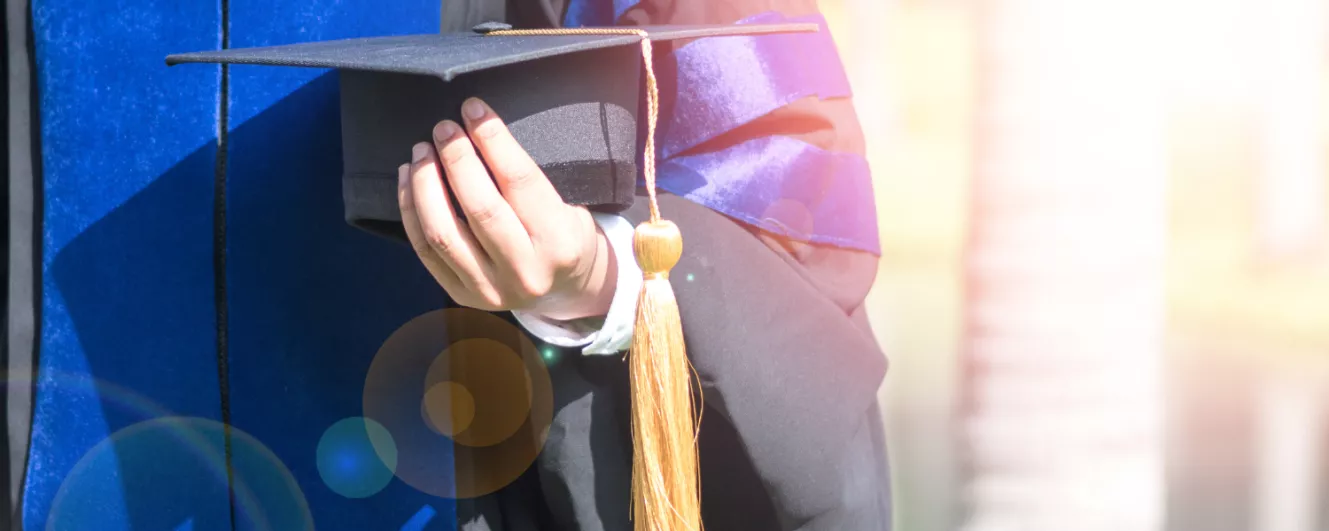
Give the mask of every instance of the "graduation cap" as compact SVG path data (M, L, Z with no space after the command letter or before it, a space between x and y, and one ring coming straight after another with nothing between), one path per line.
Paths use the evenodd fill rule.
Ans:
M195 63L247 64L338 69L340 78L344 208L347 222L373 233L405 240L396 198L396 167L409 158L410 145L428 141L433 126L446 118L462 124L459 107L467 97L479 96L502 117L516 139L540 166L565 202L611 213L631 207L642 163L642 128L638 122L643 58L637 46L645 37L657 41L818 30L811 24L762 24L553 30L511 31L505 24L485 23L468 33L378 37L168 55L166 64Z
M564 202L617 211L631 205L640 173L650 200L650 219L637 227L633 251L645 275L639 297L629 362L633 448L632 515L636 531L700 531L701 523L692 379L695 374L686 357L679 311L667 274L682 254L682 237L675 225L661 218L654 190L654 130L659 109L651 42L724 36L819 31L815 24L762 24L513 30L503 24L485 23L469 33L371 38L171 55L166 63L219 63L328 68L340 70L346 220L375 233L400 236L402 232L396 194L396 169L414 143L428 140L434 124L447 118L459 122L461 102L475 95L491 106L550 179ZM643 70L646 77L646 125L638 127Z

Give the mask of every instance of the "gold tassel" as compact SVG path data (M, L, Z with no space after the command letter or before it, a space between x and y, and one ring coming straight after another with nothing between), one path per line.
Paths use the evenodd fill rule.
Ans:
M639 298L630 358L630 375L632 402L634 531L699 531L701 527L699 491L699 463L696 449L691 367L687 358L678 306L667 273L679 260L682 250L682 238L677 226L666 220L644 222L635 229L634 244L636 256L645 276Z
M686 356L679 309L668 275L682 255L682 236L676 225L660 218L655 186L655 159L654 134L659 115L658 93L651 42L647 31L631 28L565 28L551 29L492 31L488 35L630 34L640 36L647 88L648 122L644 154L643 175L649 200L650 218L635 229L634 251L645 277L639 297L630 356L631 424L633 443L632 506L631 511L635 531L701 531L699 468L696 441L698 420L693 403L692 386L693 370Z

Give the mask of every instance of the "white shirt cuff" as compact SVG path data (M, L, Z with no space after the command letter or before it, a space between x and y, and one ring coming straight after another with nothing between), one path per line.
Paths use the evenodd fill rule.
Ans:
M545 343L565 348L582 347L582 354L599 355L611 355L627 350L631 342L638 298L643 280L643 274L633 255L634 228L625 218L612 214L592 213L594 219L606 236L617 263L617 282L609 310L605 316L565 321L552 320L533 313L516 311L512 312L517 321L530 332Z

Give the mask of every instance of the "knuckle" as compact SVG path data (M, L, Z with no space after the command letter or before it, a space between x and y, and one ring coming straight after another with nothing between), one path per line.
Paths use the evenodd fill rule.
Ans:
M467 212L467 217L470 223L481 226L488 226L492 224L498 216L500 211L495 204L483 204L473 208Z
M543 275L525 274L518 277L514 287L520 299L527 300L531 300L540 299L548 295L552 287L552 280L549 275Z
M565 271L574 269L582 263L588 253L595 254L594 245L588 248L586 243L565 233L547 235L539 244L543 255L550 265L557 271Z
M451 247L448 239L438 232L431 232L426 233L425 240L429 249L439 253L447 253Z
M579 264L581 256L575 250L573 246L567 246L562 245L555 246L549 251L548 259L551 264L556 270L563 271L574 269Z
M534 183L537 179L542 176L539 172L538 168L526 165L522 165L522 167L510 170L505 174L506 180L511 188L519 189L528 187Z

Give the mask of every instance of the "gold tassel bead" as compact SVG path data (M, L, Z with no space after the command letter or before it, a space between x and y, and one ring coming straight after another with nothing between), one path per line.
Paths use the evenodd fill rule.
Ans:
M681 257L682 251L682 238L680 230L673 222L667 220L646 221L637 226L634 233L634 249L637 260L643 272L647 275L666 275L677 264Z

